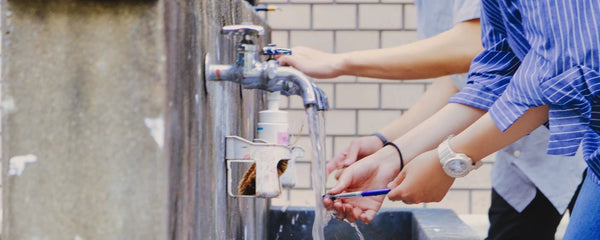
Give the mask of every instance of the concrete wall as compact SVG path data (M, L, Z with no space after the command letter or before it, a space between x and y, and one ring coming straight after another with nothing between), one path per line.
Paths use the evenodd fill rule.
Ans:
M204 54L210 52L220 61L232 60L226 48L215 48L232 44L219 36L220 26L251 20L258 21L243 1L141 0L118 1L86 0L2 0L2 100L3 218L2 239L242 239L244 220L240 209L256 203L242 203L225 195L224 135L239 135L252 140L254 132L255 109L261 103L258 92L242 90L233 83L208 83L203 80ZM228 217L224 209L233 209Z

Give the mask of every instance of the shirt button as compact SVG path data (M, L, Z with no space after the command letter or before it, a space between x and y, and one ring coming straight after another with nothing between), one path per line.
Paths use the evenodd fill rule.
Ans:
M520 150L516 150L513 152L513 156L518 158L521 154Z

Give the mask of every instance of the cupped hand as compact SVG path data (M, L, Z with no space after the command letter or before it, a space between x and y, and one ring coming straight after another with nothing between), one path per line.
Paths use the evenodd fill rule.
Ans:
M292 55L283 55L277 58L282 66L291 66L297 69L307 75L314 78L334 78L341 75L341 65L342 60L341 55L323 52L315 49L300 46L292 48Z
M441 201L452 185L455 179L447 175L443 170L438 157L436 149L421 154L408 163L405 167L395 179L386 186L392 190L387 195L390 200L395 201L402 201L408 204L413 204L425 202L437 202Z
M333 195L341 193L384 188L394 177L398 173L399 167L396 161L383 161L377 158L389 158L396 153L392 151L388 151L380 154L378 153L369 156L353 164L344 170L340 176L337 183L327 194ZM329 210L334 210L337 219L345 219L351 222L354 222L359 219L366 223L371 222L380 208L385 198L384 196L371 196L367 197L340 199L333 200L327 198L323 200L324 206Z
M326 167L327 171L327 175L331 174L335 170L344 168L349 166L355 162L365 157L374 153L383 147L381 140L378 137L370 135L372 136L367 136L358 138L351 141L350 145L340 153L336 155L328 162ZM341 171L336 174L336 179L340 179Z

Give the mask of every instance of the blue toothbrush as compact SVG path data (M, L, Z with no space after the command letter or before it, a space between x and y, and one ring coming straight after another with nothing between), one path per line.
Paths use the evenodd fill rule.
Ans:
M331 195L327 194L323 195L323 198L329 198L332 200L334 200L338 198L348 198L361 197L372 196L383 195L387 194L391 190L386 188L387 189L381 189L369 190L353 192L337 194L338 195Z

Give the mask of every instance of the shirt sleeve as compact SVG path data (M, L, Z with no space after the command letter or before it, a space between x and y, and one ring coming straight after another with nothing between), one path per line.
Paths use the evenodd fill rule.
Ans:
M600 108L598 101L600 94L600 63L599 59L600 33L596 17L600 11L597 1L581 0L576 2L584 7L570 9L571 3L559 2L555 4L540 2L536 4L529 2L520 5L521 16L525 17L521 34L516 35L518 43L531 44L522 60L522 64L504 93L488 111L502 132L509 127L529 108L549 104L549 120L550 138L547 150L548 154L574 155L584 137L584 147L589 150L583 152L589 156L593 152L598 155L595 171L600 174L600 124L598 112ZM508 23L516 26L516 23Z
M520 65L520 61L509 46L506 35L500 12L493 5L483 8L483 14L481 18L483 52L476 56L471 64L466 86L458 93L449 99L449 103L458 103L476 107L487 111L503 92L508 84L511 80L513 75Z
M453 17L452 15L453 24L455 25L462 22L474 19L479 19L481 14L481 5L480 0L455 0L453 6ZM466 85L467 79L467 73L462 74L458 74L452 75L450 77L453 82L458 89L462 89Z
M481 0L455 0L453 8L453 23L456 24L468 20L480 18L481 12Z

